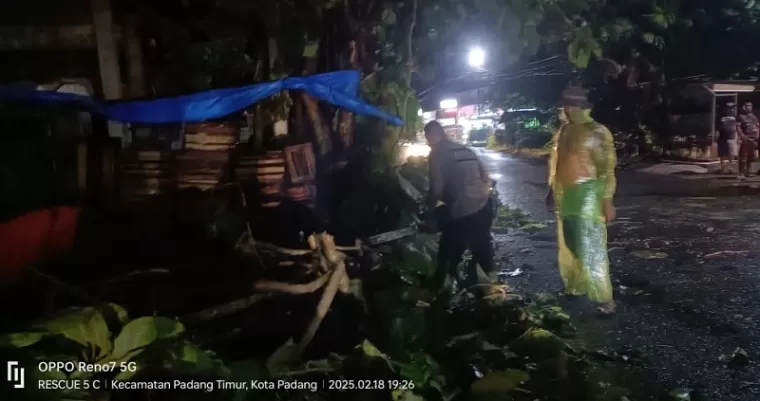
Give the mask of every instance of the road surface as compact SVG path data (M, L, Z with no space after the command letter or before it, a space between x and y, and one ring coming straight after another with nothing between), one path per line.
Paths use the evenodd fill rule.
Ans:
M692 399L715 401L758 401L760 395L760 317L760 255L757 251L760 237L760 196L698 196L693 186L687 188L675 182L635 173L625 173L618 176L617 220L609 226L609 254L619 313L608 319L600 319L582 300L561 298L579 329L578 340L591 349L625 352L634 358L622 371L608 370L606 380L627 384L631 391L630 400L656 400L657 395L668 389L687 388L695 390ZM505 269L523 266L525 274L507 279L509 284L533 292L556 292L562 289L556 263L556 228L542 201L546 193L547 161L520 158L476 148L491 175L498 179L498 189L505 204L523 209L537 221L548 221L548 228L533 234L520 233L496 236L501 255L506 254ZM738 349L746 350L750 365L737 369L729 368L722 358ZM717 195L733 195L729 190Z

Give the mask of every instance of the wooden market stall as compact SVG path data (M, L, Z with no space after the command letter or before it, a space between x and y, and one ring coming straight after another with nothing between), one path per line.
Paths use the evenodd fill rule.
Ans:
M333 237L323 229L302 230L298 245L284 244L253 236L251 226L259 222L253 222L245 189L249 183L258 188L257 211L264 215L276 215L269 206L297 203L307 210L313 204L319 165L315 150L318 144L307 136L293 136L264 152L252 152L239 145L242 130L249 129L238 117L251 109L252 105L285 90L295 90L354 113L378 117L393 125L403 125L402 121L357 98L360 74L356 71L339 71L308 77L290 78L258 85L223 89L170 98L124 102L101 102L85 96L39 90L32 87L0 86L0 99L5 105L22 104L34 109L51 106L87 113L100 122L113 121L130 124L134 140L120 146L113 141L89 146L89 137L108 137L105 125L84 139L87 146L81 147L76 168L67 169L79 177L78 194L68 204L67 214L58 212L60 201L43 194L47 203L33 206L8 216L11 220L0 223L0 242L13 245L15 253L20 254L21 248L28 247L30 256L21 260L11 258L11 252L0 253L0 270L29 271L89 303L98 304L97 297L89 297L91 287L70 285L73 276L104 279L126 265L157 266L177 277L210 277L209 263L216 269L224 252L216 252L220 244L244 261L249 281L238 279L250 296L183 317L187 321L231 314L268 292L305 294L324 289L298 345L301 353L314 336L338 291L348 293L347 253L363 253L362 245L338 246ZM200 214L189 212L207 236L204 242L195 242L191 235L178 240L185 226L173 232L151 229L159 215L144 211L160 209L176 216L187 203L202 204L214 213ZM51 256L76 255L82 258L53 275L42 273L37 267L51 261ZM35 158L46 170L39 174L52 177L41 186L31 182L29 187L47 189L56 177L47 171L56 167L50 156L41 154ZM139 242L122 233L124 227L111 224L113 215L130 217L113 221L139 226ZM50 217L37 227L29 227L23 217L40 208ZM14 121L7 127L21 143L29 142L27 128ZM0 176L3 193L9 195L18 185L13 173ZM281 270L268 267L291 267L298 272L296 278L266 277ZM43 149L49 141L45 126L39 126L39 144L28 143L27 148ZM230 194L237 194L242 207L220 219L218 211L234 207ZM236 238L233 244L214 241L224 230ZM52 308L57 292L46 290L45 308ZM293 231L288 223L300 219L299 214L288 221L272 223ZM66 230L57 229L49 220L66 222ZM75 245L83 237L96 241L83 246ZM20 162L13 166L16 173L27 167ZM206 246L208 252L196 252L197 243ZM82 202L84 198L109 201L104 203ZM96 182L104 185L90 185L89 177L101 177ZM200 272L189 274L187 266L198 267ZM165 295L144 293L145 300ZM232 280L244 273L231 269ZM78 274L66 278L65 273L76 269ZM135 224L133 217L139 217L146 223ZM48 244L55 245L55 255L51 254ZM79 218L92 211L90 220ZM187 303L184 297L176 297L178 303ZM227 292L217 297L229 300ZM85 237L76 232L90 230ZM112 148L113 152L93 151ZM96 268L99 275L88 275ZM77 254L79 246L86 251Z

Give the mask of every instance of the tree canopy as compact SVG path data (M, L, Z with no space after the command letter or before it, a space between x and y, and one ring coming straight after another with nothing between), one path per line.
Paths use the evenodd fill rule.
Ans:
M186 1L136 2L127 11L136 14L151 51L148 60L154 64L151 86L157 95L269 80L288 75L300 75L346 68L362 70L362 96L406 120L408 125L390 139L414 133L418 128L419 95L444 82L474 80L490 89L488 97L496 106L552 105L562 87L572 80L594 89L615 80L624 87L646 82L659 83L678 78L746 79L756 77L759 58L751 50L760 45L757 23L760 13L760 3L753 0L729 0L724 2L663 0L343 0L289 0L256 4L240 0ZM475 45L485 49L487 56L483 70L475 71L466 65L467 51ZM288 96L270 109L287 114L293 101ZM386 128L366 126L362 129L379 130L377 137L387 137ZM324 125L333 119L324 111Z

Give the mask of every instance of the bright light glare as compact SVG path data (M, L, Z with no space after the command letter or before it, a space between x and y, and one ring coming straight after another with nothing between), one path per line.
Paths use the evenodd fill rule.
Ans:
M490 176L489 177L494 180L498 181L499 180L503 177L503 175L499 173L492 173L488 175Z
M418 109L418 116L423 116L423 111L422 109Z
M441 109L456 109L458 105L458 104L456 99L443 99L445 100L441 100L439 105Z
M403 155L402 155L404 159L411 157L427 157L430 152L430 148L427 144L413 143L411 144L406 144L403 148Z
M476 47L471 49L468 55L468 63L471 67L478 68L482 67L484 64L486 55L483 49L479 47Z
M493 160L503 160L506 158L499 152L488 152L483 154Z

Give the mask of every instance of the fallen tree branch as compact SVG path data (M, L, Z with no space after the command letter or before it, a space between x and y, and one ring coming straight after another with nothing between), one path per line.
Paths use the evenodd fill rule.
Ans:
M327 283L330 276L329 274L325 274L308 283L302 284L295 284L275 281L265 280L259 281L254 284L254 289L261 292L277 292L297 295L311 293L316 291Z
M136 277L145 275L164 274L169 274L172 272L168 269L149 269L147 270L137 270L121 275L100 281L98 281L91 283L85 285L89 287L92 286L98 286L109 285L114 283L128 280Z
M311 342L315 336L324 318L328 312L343 279L346 274L344 261L340 260L333 271L330 275L330 279L317 306L315 315L310 322L303 336L298 344L298 356L302 355L305 349Z
M344 274L340 282L339 287L339 291L344 294L348 294L350 291L350 280L348 274Z
M244 233L238 241L236 249L244 253L254 254L258 251L271 252L293 256L301 256L313 254L314 249L296 249L283 247L269 243L257 240ZM369 249L363 245L358 239L355 246L335 246L334 249L340 252L362 252Z
M239 251L249 254L258 254L257 250L272 252L294 256L301 256L310 254L314 251L307 249L293 249L282 247L272 244L256 240L246 233L244 233L240 238L235 248Z
M227 316L235 313L241 310L246 309L259 302L272 297L274 294L269 293L267 294L256 294L220 305L204 309L200 311L182 316L179 320L186 321L208 320L216 318Z
M743 255L749 253L749 251L737 251L727 250L725 251L720 251L708 254L703 257L706 258L710 258L722 255Z
M310 247L318 251L320 256L320 262L332 267L329 280L326 286L318 304L314 315L296 348L299 358L311 342L315 336L324 318L327 314L338 291L343 290L348 291L348 279L346 271L345 259L345 255L335 249L334 237L327 233L321 233L310 236L309 241Z

